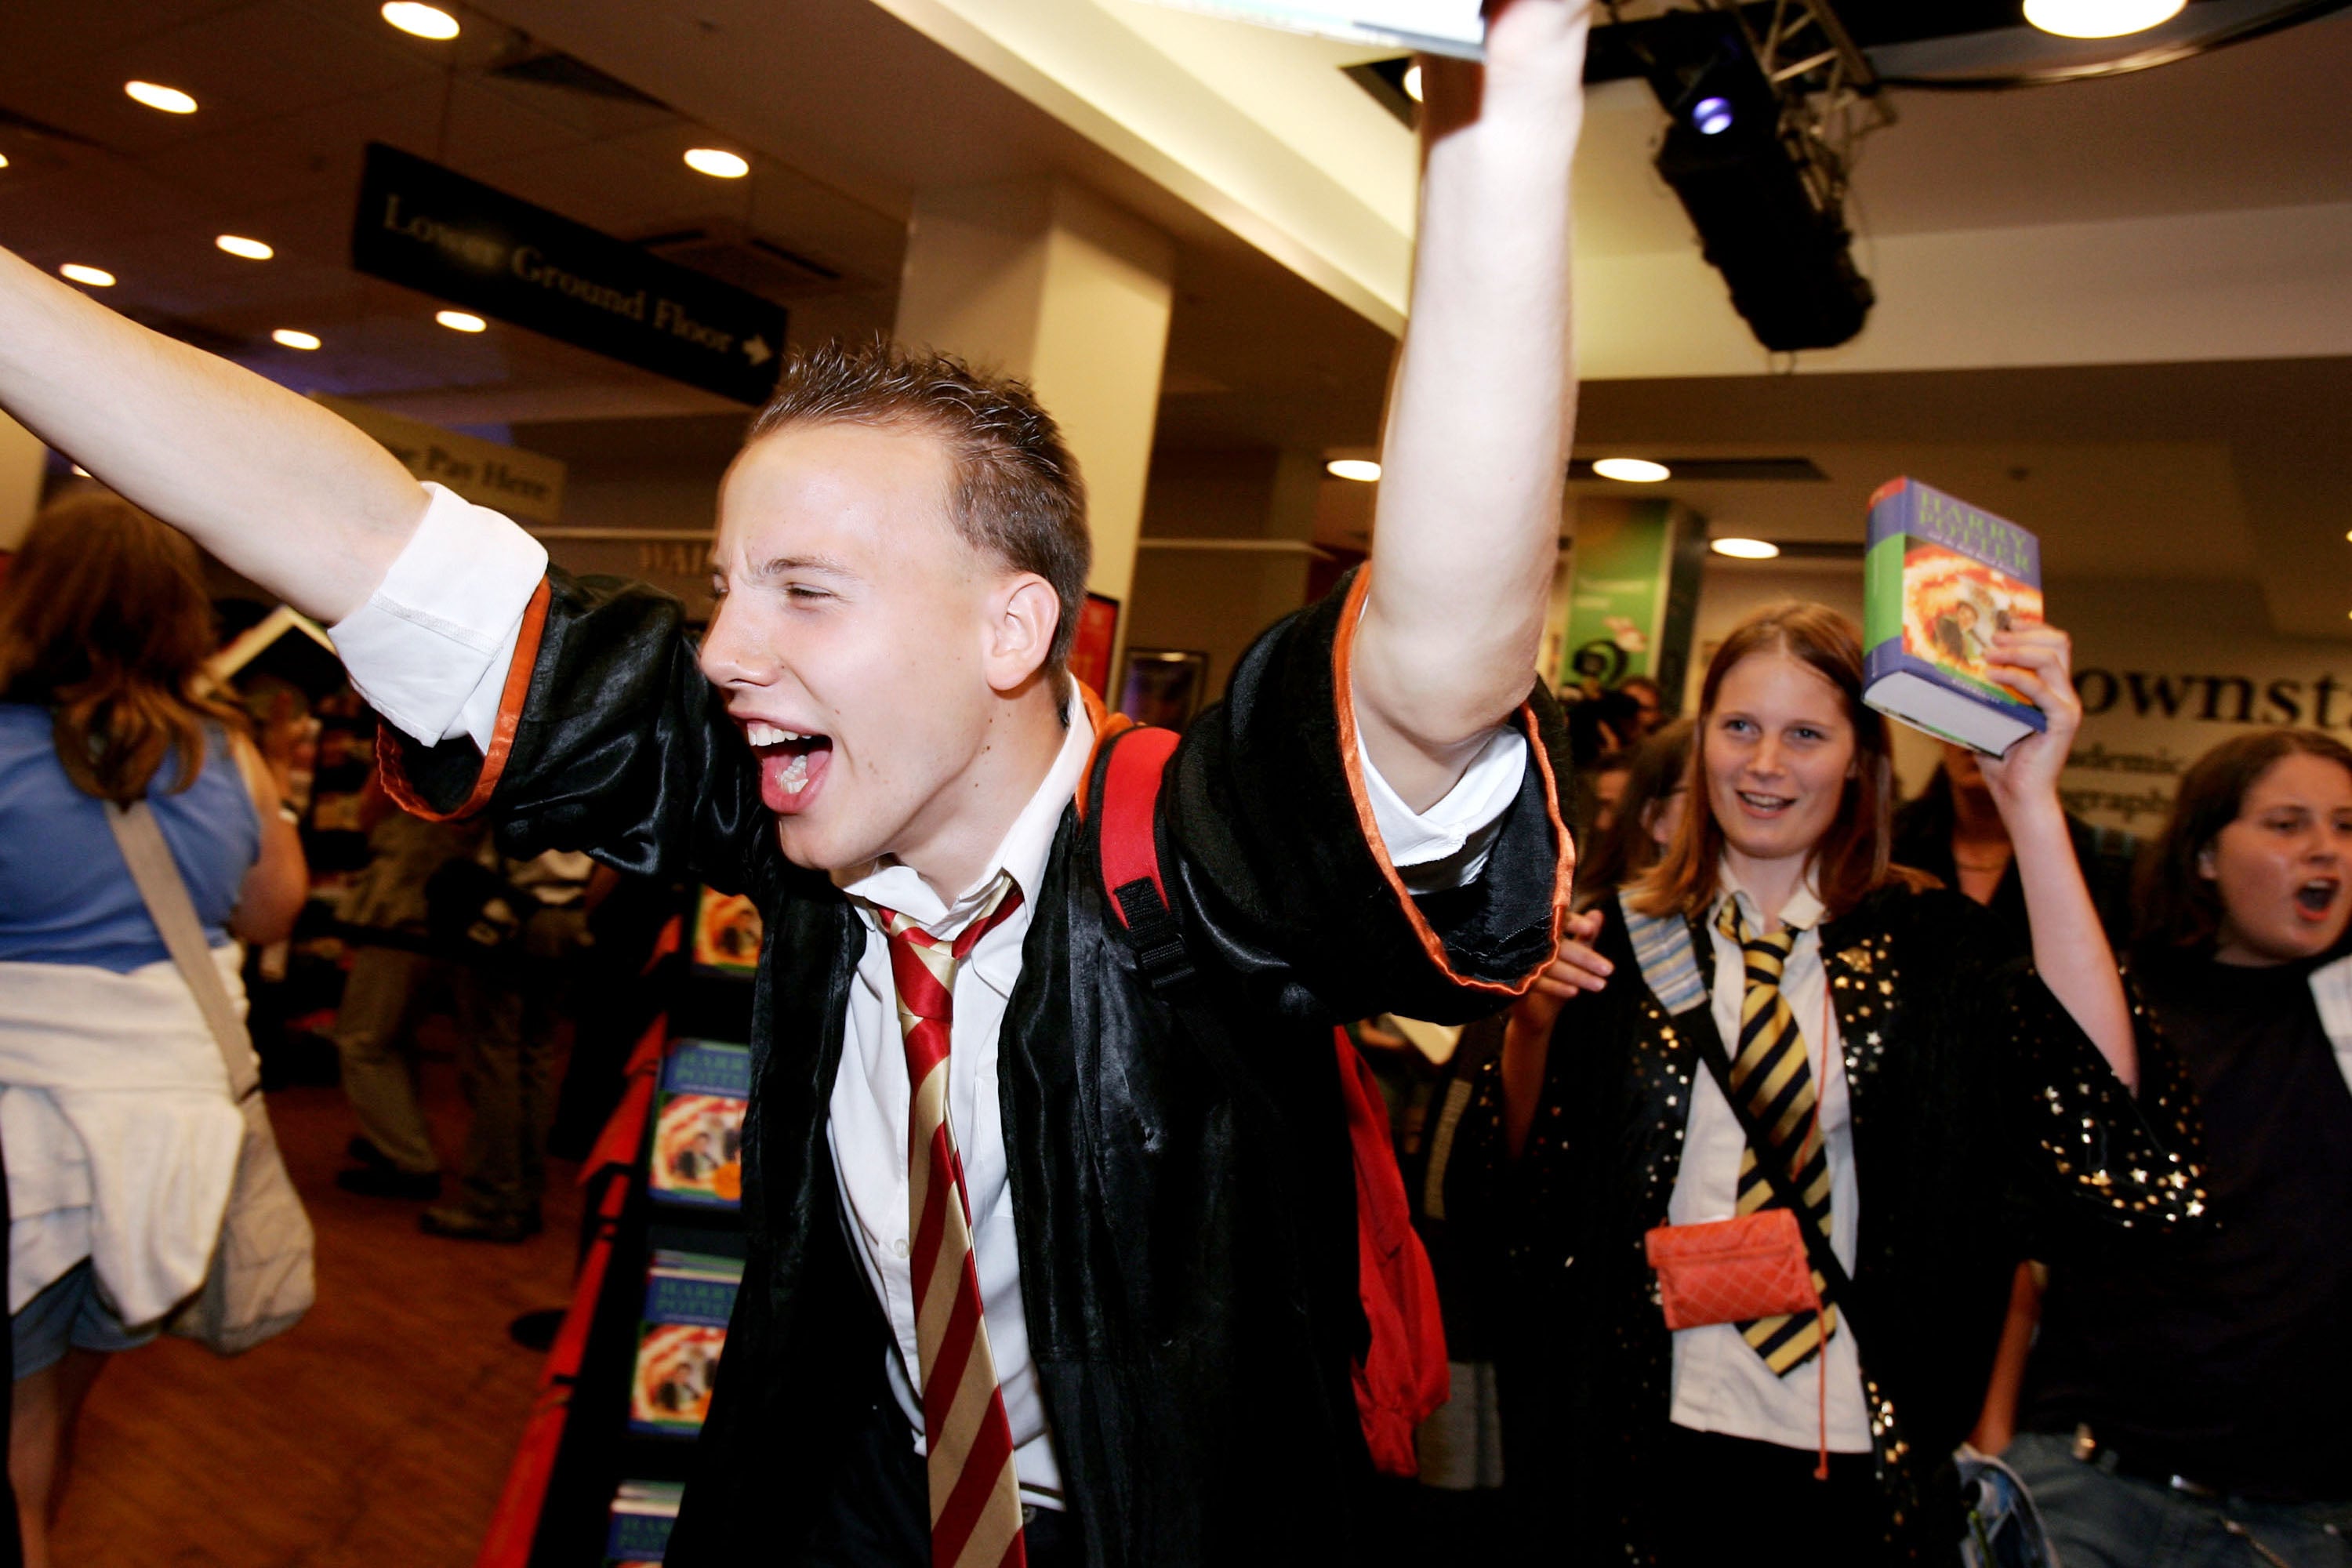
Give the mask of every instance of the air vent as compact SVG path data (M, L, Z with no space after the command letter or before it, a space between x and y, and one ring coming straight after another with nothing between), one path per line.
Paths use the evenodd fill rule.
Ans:
M526 82L616 101L634 103L666 110L669 105L567 54L519 35L513 43L486 71L487 77Z
M842 291L852 285L840 270L746 229L740 222L714 222L642 237L635 242L657 256L779 302Z
M1724 482L1821 482L1828 478L1811 460L1801 458L1690 458L1659 457L1651 459L1669 468L1672 481L1688 483ZM1573 480L1596 481L1601 479L1593 472L1592 460L1579 458L1571 461L1569 477Z
M0 106L0 130L18 132L46 140L110 151L107 145L89 137L4 106Z

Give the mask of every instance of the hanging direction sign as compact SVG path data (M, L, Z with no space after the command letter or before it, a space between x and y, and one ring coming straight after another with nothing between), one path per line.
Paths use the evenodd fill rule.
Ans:
M774 388L788 317L779 305L383 143L370 144L352 237L353 266L361 271L746 404L761 404Z

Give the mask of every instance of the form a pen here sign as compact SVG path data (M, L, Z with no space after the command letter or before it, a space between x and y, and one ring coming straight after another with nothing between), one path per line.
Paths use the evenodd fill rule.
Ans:
M786 310L774 303L380 142L370 146L352 235L352 264L362 270L739 401L758 405L772 391L787 326Z
M549 524L559 522L567 469L558 458L449 430L340 397L313 393L314 399L385 447L418 480L437 482L465 499L528 522Z

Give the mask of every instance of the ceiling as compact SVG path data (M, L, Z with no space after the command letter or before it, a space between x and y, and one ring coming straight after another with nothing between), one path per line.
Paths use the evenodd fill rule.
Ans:
M1340 449L1371 443L1410 254L1413 151L1409 134L1338 70L1365 51L1118 0L496 0L452 47L413 41L381 24L372 0L14 0L0 17L0 240L45 266L77 258L119 274L110 302L301 387L338 392L446 424L551 429L583 420L582 451L719 449L740 411L709 395L508 326L464 338L431 324L434 303L344 265L361 148L383 139L623 237L734 223L839 274L791 298L797 340L887 328L916 192L1053 173L1096 187L1171 233L1181 259L1158 437L1163 451L1244 445ZM2043 532L2053 574L2258 579L2281 629L2338 636L2352 593L2344 540L2352 465L2338 411L2352 396L2352 118L2321 111L2352 73L2352 15L2181 64L2116 80L1998 94L1895 91L1897 122L1866 142L1854 187L1860 259L1881 285L1879 313L1858 343L1770 376L1650 164L1660 113L1638 82L1596 88L1578 172L1580 357L1588 380L1579 451L1811 457L1829 477L1820 484L1667 486L1727 531L1852 539L1868 489L1898 470L1957 489ZM557 47L656 101L597 95L496 74L519 53ZM715 140L753 158L751 179L722 184L684 169L680 152ZM187 119L154 114L121 96L131 76L185 86L205 106ZM211 248L224 230L268 239L278 258L254 265ZM329 346L310 356L267 344L274 326L315 331ZM1368 498L1336 490L1327 509L1337 539Z

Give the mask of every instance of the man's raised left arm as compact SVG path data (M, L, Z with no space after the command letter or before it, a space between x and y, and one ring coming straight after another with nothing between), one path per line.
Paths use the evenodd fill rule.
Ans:
M1438 59L1426 62L1423 183L1410 322L1389 404L1369 590L1350 662L1357 730L1372 767L1410 810L1424 811L1445 797L1529 691L1553 579L1575 394L1570 342L1570 168L1583 118L1581 81L1590 0L1501 0L1490 12L1485 68Z

